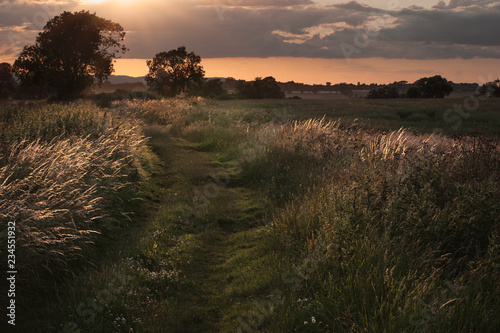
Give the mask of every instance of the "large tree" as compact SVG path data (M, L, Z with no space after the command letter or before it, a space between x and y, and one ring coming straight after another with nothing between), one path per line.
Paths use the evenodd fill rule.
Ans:
M202 82L205 73L201 64L201 58L192 52L188 53L185 47L179 47L178 49L159 53L151 60L146 61L150 71L145 78L150 90L155 91L162 95L169 97L173 97L190 88L193 84Z
M431 77L426 77L422 78L415 82L413 87L410 88L407 95L410 98L417 98L421 97L426 98L443 98L449 95L453 92L453 88L448 80L438 75Z
M127 51L126 47L122 44L125 34L121 25L97 16L86 11L74 12L64 12L47 22L45 26L36 39L36 45L26 46L14 64L14 69L23 86L36 86L47 85L56 89L58 98L63 99L76 97L88 87L95 83L101 84L114 70L113 61L119 54Z

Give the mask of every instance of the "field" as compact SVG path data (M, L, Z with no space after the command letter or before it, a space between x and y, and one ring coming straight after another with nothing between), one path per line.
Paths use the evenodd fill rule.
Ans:
M0 247L2 262L7 262L7 221L16 221L18 328L31 332L500 332L500 270L500 100L471 98L458 100L362 100L310 101L301 100L215 101L199 99L121 100L111 103L109 108L100 108L91 103L54 104L14 102L0 105Z

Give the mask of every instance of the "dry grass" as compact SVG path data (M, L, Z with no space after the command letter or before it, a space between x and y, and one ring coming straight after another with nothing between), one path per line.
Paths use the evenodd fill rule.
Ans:
M244 171L252 182L258 180L278 207L273 220L276 240L284 250L285 261L309 263L308 274L302 276L280 311L273 320L272 330L317 332L322 331L478 331L485 327L499 327L500 322L492 317L491 310L498 305L497 298L500 293L498 286L498 247L500 187L499 183L500 147L498 139L476 135L457 138L429 135L417 135L401 130L385 133L362 130L353 125L341 128L338 122L326 122L322 120L309 120L304 122L295 122L278 130L276 138ZM301 318L312 318L322 325L305 326ZM481 300L473 297L481 292Z
M130 182L132 174L137 174L140 168L139 160L144 143L144 138L138 125L130 121L125 123L105 114L96 108L92 109L88 104L66 106L47 106L47 110L40 106L33 109L18 109L19 114L28 116L23 126L19 120L13 122L14 129L10 128L4 132L15 133L14 137L22 135L23 140L5 143L0 154L0 221L16 221L18 250L23 257L23 262L33 268L42 265L49 269L55 262L63 263L79 254L85 245L93 242L95 234L105 230L112 217L121 208L109 206L122 195L127 188L135 186ZM39 135L41 129L46 130L51 127L60 129L51 132L59 135L49 140L49 134L32 141L32 137ZM89 116L86 122L80 123L81 128L74 128L68 136L69 125L83 121L83 114ZM40 118L54 110L60 110L44 123ZM2 233L7 224L2 223ZM91 130L92 134L80 135ZM77 109L76 115L71 113ZM40 120L38 125L34 119Z

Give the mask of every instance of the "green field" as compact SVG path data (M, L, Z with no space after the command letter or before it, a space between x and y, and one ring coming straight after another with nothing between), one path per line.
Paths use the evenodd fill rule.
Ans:
M200 99L167 99L163 100L123 100L110 103L110 108L100 108L89 102L58 104L8 102L0 106L0 248L2 260L6 262L7 221L16 221L18 328L29 332L500 332L500 255L500 135L500 100L359 100L313 101L302 100L212 101ZM470 116L453 106L469 102Z
M349 121L356 119L367 128L373 128L383 130L397 130L402 127L409 128L424 133L431 133L435 131L446 134L463 134L475 130L479 126L487 127L491 133L500 131L500 99L490 99L482 100L470 97L466 99L423 99L367 100L363 99L347 100L340 99L331 101L317 100L265 100L229 101L221 102L221 106L238 108L249 111L255 109L261 109L274 114L301 120L325 117L330 120L342 119Z

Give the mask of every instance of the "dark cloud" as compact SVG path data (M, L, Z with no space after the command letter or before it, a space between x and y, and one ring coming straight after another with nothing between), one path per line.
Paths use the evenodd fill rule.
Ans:
M439 1L439 3L434 7L443 9L447 8L448 9L452 9L460 7L479 6L497 2L498 1L486 0L450 0L448 5L445 4L444 1Z
M380 38L387 41L428 42L441 43L445 46L450 44L455 45L484 46L500 46L500 35L494 32L500 30L500 7L495 8L475 7L468 10L447 11L439 10L420 10L416 11L407 9L395 14L398 19L399 24L395 27L381 30Z
M29 23L34 29L41 30L47 21L65 10L71 10L78 5L76 1L69 1L64 4L44 1L33 1L29 2L15 1L5 1L0 3L0 27L14 27Z
M349 2L337 4L332 5L333 7L338 8L361 12L382 12L383 10L372 7L366 4L360 3L356 1L351 1Z

